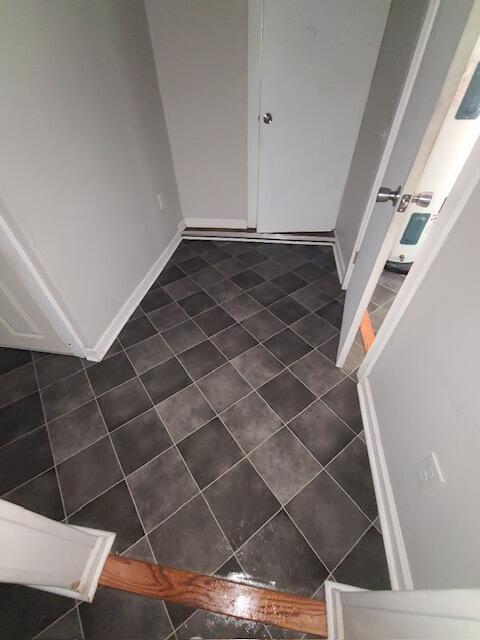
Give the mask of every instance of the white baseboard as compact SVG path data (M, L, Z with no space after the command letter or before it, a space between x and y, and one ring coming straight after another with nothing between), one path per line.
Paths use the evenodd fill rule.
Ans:
M120 332L149 289L160 274L181 241L182 237L182 223L180 223L178 231L162 253L141 281L122 306L112 321L93 348L86 347L85 352L87 360L100 362Z
M247 220L241 219L199 218L186 218L184 221L186 227L219 229L223 228L228 229L247 229Z
M377 419L372 395L368 379L364 377L358 384L358 391L368 452L377 502L386 556L392 590L409 590L414 588L406 550L399 520Z
M325 580L325 598L327 614L328 640L344 640L343 614L340 593L342 592L365 591L365 589L353 586L335 582L331 580Z
M343 258L340 249L336 240L336 234L335 237L335 241L332 246L334 255L335 262L336 264L337 274L340 284L343 282L345 274L345 266Z

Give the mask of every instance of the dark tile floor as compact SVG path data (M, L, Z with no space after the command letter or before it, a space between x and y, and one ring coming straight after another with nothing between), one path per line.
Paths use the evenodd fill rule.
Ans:
M364 353L357 343L343 371L334 366L343 302L331 247L184 240L101 363L95 364L68 357L4 349L0 351L0 496L60 521L117 531L116 552L185 568L254 582L308 596L321 598L326 577L368 588L388 588L389 583L354 379L355 371ZM0 625L7 638L134 638L293 637L278 630L108 590L99 590L93 605L77 605L67 599L17 586L0 586ZM387 304L385 292L379 288L376 307Z

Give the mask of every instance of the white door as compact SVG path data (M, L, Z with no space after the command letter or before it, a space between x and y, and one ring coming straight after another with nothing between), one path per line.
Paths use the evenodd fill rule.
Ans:
M438 211L460 168L476 137L471 134L478 129L478 120L464 120L453 123L453 129L462 131L461 135L452 134L451 123L475 67L471 62L472 52L479 34L478 5L472 13L466 29L465 24L469 15L470 3L454 3L431 0L404 89L402 118L397 129L396 138L382 182L384 186L395 189L399 185L403 185L402 193L416 194L420 191L436 191L430 209L419 208L411 201L406 210L401 212L389 202L374 204L347 289L337 360L337 366L343 366L363 316L392 247L407 216L415 212ZM456 52L462 34L464 43ZM444 121L450 123L444 132L442 126ZM448 72L453 58L454 63Z
M294 0L264 0L261 83L257 230L261 232L329 231L334 228L341 199L363 114L390 5L390 0Z

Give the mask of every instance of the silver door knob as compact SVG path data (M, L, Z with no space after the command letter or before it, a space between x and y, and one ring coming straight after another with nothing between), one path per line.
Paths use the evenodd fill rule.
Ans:
M263 120L265 124L269 124L272 122L273 118L272 119L272 114L268 112L266 112L263 117Z
M376 202L381 203L389 201L395 206L400 196L401 190L401 186L398 186L396 190L391 189L386 187L380 187L376 198Z

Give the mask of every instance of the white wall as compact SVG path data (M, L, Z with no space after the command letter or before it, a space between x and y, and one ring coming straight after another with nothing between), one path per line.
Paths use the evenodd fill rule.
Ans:
M181 212L143 2L138 0L3 0L0 5L0 84L3 90L0 105L0 187L9 206L11 221L32 246L40 267L86 346L93 347L175 235ZM163 192L165 207L160 211L156 197L157 192Z
M145 0L146 8L159 81L167 122L183 214L189 225L215 226L212 220L223 226L238 226L240 221L246 227L247 213L247 171L246 162L247 122L247 39L248 33L247 0Z
M480 559L478 548L480 532L479 488L480 484L480 405L478 384L480 359L478 332L480 324L480 297L478 293L478 239L480 232L480 144L477 144L468 172L476 175L476 185L451 233L433 263L368 377L375 402L375 409L415 589L479 587ZM424 492L419 488L414 467L432 452L436 452L446 483ZM468 175L451 192L441 216L449 216L449 204L463 199L469 185ZM427 252L437 232L436 227L424 247Z
M346 269L354 249L358 231L363 218L370 193L385 147L414 49L423 20L428 0L392 0L388 18L357 141L341 203L336 225L337 246ZM384 186L396 188L397 184Z

